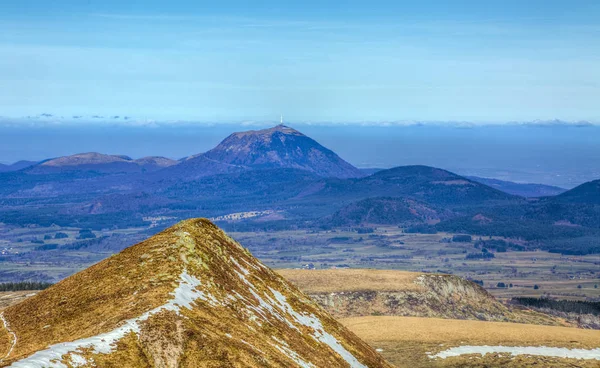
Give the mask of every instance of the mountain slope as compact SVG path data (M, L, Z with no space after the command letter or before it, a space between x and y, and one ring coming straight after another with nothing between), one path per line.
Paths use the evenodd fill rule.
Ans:
M153 179L156 181L163 181L166 183L175 183L191 181L204 177L215 175L241 172L248 169L242 166L225 163L220 162L206 157L202 154L183 159L176 165L168 167L153 174Z
M330 221L332 226L356 225L367 224L394 225L425 222L430 223L434 223L451 216L451 212L443 209L435 208L420 202L413 200L404 198L382 197L375 197L362 200L351 204L341 209L332 215Z
M483 205L487 203L506 201L525 201L521 198L508 194L442 169L419 165L415 166L404 166L381 171L364 178L349 180L330 180L324 181L307 196L324 201L335 199L336 203L341 200L352 201L375 197L403 197L421 201L430 205L451 207L456 206L461 207L477 205Z
M182 222L85 270L74 275L3 312L4 326L0 335L0 349L5 355L0 366L33 367L79 365L103 367L265 367L389 367L376 352L342 326L294 287L254 258L243 248L207 220L195 219Z
M518 183L488 178L484 178L472 176L467 176L468 179L481 183L509 194L530 198L538 197L553 196L566 192L568 190L561 188L542 184L522 183Z
M554 226L563 228L568 227L583 230L583 228L591 228L596 229L600 228L600 180L588 182L557 196L544 198L528 207L526 212L523 217L532 220L545 222ZM596 241L593 245L597 250L598 246Z
M588 182L580 185L574 188L559 195L553 199L555 203L556 202L572 204L578 204L580 203L596 205L600 205L600 180L596 180L594 181Z
M132 161L136 164L144 168L152 170L157 170L163 168L172 166L177 164L180 162L165 157L157 156L149 156L145 157Z
M324 177L336 177L340 178L359 177L363 176L361 171L342 159L336 154L298 131L283 125L279 125L272 128L262 130L233 133L214 148L203 155L207 158L224 163L254 168L293 168L306 170Z

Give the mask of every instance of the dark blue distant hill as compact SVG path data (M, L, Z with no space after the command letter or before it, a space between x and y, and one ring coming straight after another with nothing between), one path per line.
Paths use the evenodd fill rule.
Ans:
M0 165L0 172L6 172L17 171L34 165L38 162L32 161L28 161L22 160L9 165L1 164Z
M600 180L590 181L557 196L554 200L561 203L570 203L574 204L579 203L587 204L600 205Z
M418 165L405 166L379 171L367 177L347 180L326 180L309 196L321 198L325 200L333 199L337 201L344 200L358 200L371 197L403 197L410 198L434 205L453 206L483 205L490 202L507 201L522 201L520 197L514 196L442 169Z
M471 180L484 184L507 193L528 198L554 196L565 192L568 190L559 187L540 184L528 183L518 183L496 179L471 176L466 176Z

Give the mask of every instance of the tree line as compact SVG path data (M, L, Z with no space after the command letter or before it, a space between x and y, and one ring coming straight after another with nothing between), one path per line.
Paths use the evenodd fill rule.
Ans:
M596 315L600 315L600 302L582 301L561 300L557 300L546 298L517 297L512 299L512 302L518 304L535 308L543 308L550 309L566 313L591 314Z

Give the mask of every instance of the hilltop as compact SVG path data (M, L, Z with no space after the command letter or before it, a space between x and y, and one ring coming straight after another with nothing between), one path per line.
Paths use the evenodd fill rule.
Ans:
M17 171L34 165L38 162L32 161L21 160L21 161L6 165L7 164L0 164L0 172L8 172Z
M155 171L176 164L176 161L163 157L146 157L136 160L124 155L110 155L92 152L60 157L46 160L39 163L28 168L27 172L33 174L40 174L59 173L73 171L93 171L103 173L129 173L145 171Z
M324 180L305 195L305 200L316 199L322 201L333 200L338 203L342 200L348 202L377 197L400 197L414 200L434 206L444 206L445 208L487 205L504 202L525 202L521 197L511 195L445 170L421 165L411 165L382 170L363 178L344 180Z
M303 169L324 177L350 178L364 176L361 171L342 159L332 151L324 147L314 140L294 129L283 125L279 125L268 129L233 133L214 148L202 155L209 159L228 164L257 168L288 168Z
M250 253L207 220L191 219L180 223L89 268L70 277L28 299L3 311L4 328L0 338L0 350L5 352L1 365L18 367L69 366L187 367L210 366L257 367L390 367L375 351L337 322L292 285L256 260Z
M595 205L600 205L600 180L596 180L594 181L588 182L580 185L553 198L553 202L573 204L581 203Z

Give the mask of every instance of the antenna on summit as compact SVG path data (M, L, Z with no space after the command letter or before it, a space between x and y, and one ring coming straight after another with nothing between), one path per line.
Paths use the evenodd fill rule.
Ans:
M281 113L280 124L284 125L283 124L283 116Z

